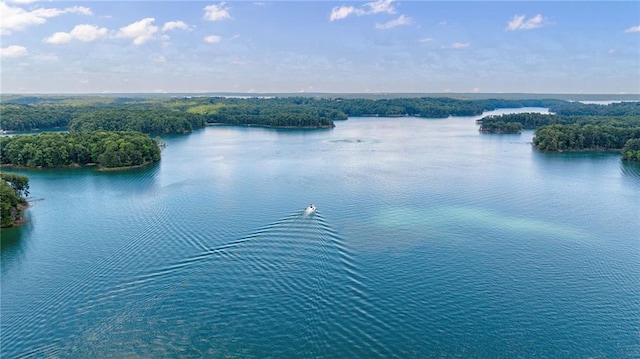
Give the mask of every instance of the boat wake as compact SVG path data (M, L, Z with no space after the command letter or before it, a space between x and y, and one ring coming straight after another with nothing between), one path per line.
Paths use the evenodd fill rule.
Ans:
M238 353L277 352L280 357L322 357L327 347L342 348L343 357L358 357L358 347L343 344L359 342L381 356L392 356L382 343L382 336L369 332L371 327L385 328L372 314L373 309L368 299L368 291L358 265L343 239L314 207L313 214L299 211L247 234L215 245L161 267L147 268L82 303L66 319L80 324L70 333L57 339L54 346L45 349L67 357L130 357L139 352L151 357L169 357L178 343L184 346L184 338L191 338L192 344L185 343L194 356L206 357L215 352L217 356L233 356ZM271 328L265 335L264 327ZM118 295L119 301L110 300ZM204 237L201 244L207 245Z

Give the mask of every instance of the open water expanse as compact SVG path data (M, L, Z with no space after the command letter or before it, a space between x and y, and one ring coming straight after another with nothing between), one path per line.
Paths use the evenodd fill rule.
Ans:
M162 162L143 169L109 172L80 169L17 171L30 177L31 195L28 226L2 231L0 358L392 358L640 358L640 165L622 163L618 153L540 153L531 147L532 131L517 135L478 134L475 116L444 119L392 118L351 118L331 130L303 131L213 126L185 136L165 138ZM306 217L303 212L309 202L317 205L317 213Z

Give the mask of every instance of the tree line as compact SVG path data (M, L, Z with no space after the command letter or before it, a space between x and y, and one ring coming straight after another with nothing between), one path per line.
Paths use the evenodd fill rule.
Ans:
M97 109L80 113L70 121L68 126L70 131L135 131L150 134L184 134L192 132L195 129L204 127L205 123L205 119L202 115L177 111L165 108L142 109L125 107L121 108Z
M486 111L508 107L548 107L555 113L550 114L524 113L488 117L481 120L480 132L518 133L523 129L538 129L535 136L540 138L537 147L544 150L622 149L626 132L619 129L640 127L640 102L626 102L600 105L549 99L515 100L501 99L468 100L428 97L380 99L300 97L277 97L269 98L185 97L181 98L160 98L143 100L139 98L122 98L106 103L74 104L30 100L23 104L11 103L0 105L4 129L26 129L68 126L71 132L84 131L136 131L151 134L187 133L208 123L285 128L333 128L335 121L345 120L350 116L413 116L435 118L478 115ZM574 137L577 127L592 126L581 130L585 134ZM599 135L593 133L602 133L605 139L595 140ZM543 132L542 127L560 125L547 130ZM50 160L46 160L44 167L49 166Z
M20 175L0 172L0 227L9 227L22 218L23 210L27 203L26 198L29 193L29 181L27 177Z
M556 100L511 100L499 99L477 100L466 100L438 97L397 98L387 99L341 98L299 97L251 98L231 98L219 97L209 98L200 98L173 99L170 104L187 111L197 108L201 109L208 104L212 105L208 114L218 114L228 116L247 114L258 116L257 121L262 117L267 123L269 117L275 113L286 113L297 114L293 110L297 109L298 113L308 113L316 116L327 117L334 121L339 120L345 120L349 117L378 116L388 117L407 116L430 118L445 118L451 116L468 116L479 115L486 111L502 108L515 107L549 107L566 101ZM217 117L217 120L225 120Z
M71 120L80 112L88 110L85 108L77 108L69 106L60 106L52 104L24 105L26 104L0 104L0 118L3 120L1 125L3 130L18 131L28 131L38 129L48 129L66 127Z
M628 140L625 144L621 151L623 160L632 161L640 161L640 138L634 138Z
M606 104L586 104L578 102L568 102L560 102L552 106L549 106L550 111L557 114L570 116L579 115L606 116L640 116L640 102L635 101Z
M588 125L586 124L597 125L610 125L618 127L635 127L640 126L640 116L626 115L605 116L603 115L565 115L551 114L529 113L518 113L514 114L509 114L490 116L484 117L476 122L481 123L480 129L481 131L492 128L499 127L496 123L502 123L502 126L512 123L520 123L524 129L535 129L541 126L556 124L561 124L566 125L571 124Z
M533 142L536 148L545 151L569 151L592 150L622 150L626 143L632 139L640 139L640 127L619 127L608 125L580 125L576 124L568 125L563 125L556 124L539 127L535 132Z
M0 138L0 163L6 165L49 168L67 166L94 164L107 168L137 166L160 161L160 149L157 143L148 136L138 132L132 132L120 131L116 132L98 131L91 132L51 133L42 133L35 135L23 135Z
M82 105L34 104L28 105L4 104L0 105L0 115L2 119L2 129L13 131L27 131L39 129L50 129L67 127L71 130L82 131L94 131L98 130L117 131L136 131L149 134L179 134L188 133L195 129L204 127L205 123L204 116L196 114L178 111L158 105L120 103L116 101L109 106Z
M0 106L3 130L22 131L68 127L77 130L105 130L118 131L133 130L151 134L169 134L186 133L210 123L272 127L334 128L334 121L345 120L349 117L376 116L414 116L428 118L445 118L451 116L466 116L479 115L486 111L505 107L554 106L567 102L558 100L507 100L503 99L467 100L428 97L383 99L296 97L252 98L202 97L142 99L136 98L118 98L105 103L75 101L70 103L54 98L27 97L15 99Z
M502 133L506 134L515 133L521 133L523 127L520 122L490 121L491 122L483 123L478 131L485 133Z
M638 150L640 139L640 103L633 102L604 105L573 103L559 105L554 109L561 114L521 113L487 117L477 121L481 124L479 130L483 132L506 133L519 132L518 126L529 129L536 129L533 141L536 148L543 151L617 150L621 151L623 160L640 161L640 154Z
M225 106L221 107L214 113L205 115L207 123L216 123L232 125L250 125L266 127L277 127L284 128L288 127L305 128L331 128L335 127L334 120L346 120L346 115L337 111L318 108L310 106L279 105L269 106L258 106L250 104L241 104L243 105Z

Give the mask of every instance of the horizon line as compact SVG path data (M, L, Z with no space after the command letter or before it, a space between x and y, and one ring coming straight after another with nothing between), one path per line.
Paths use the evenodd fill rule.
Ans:
M619 96L640 96L640 92L636 93L578 92L456 92L452 91L442 92L410 92L402 91L356 92L333 92L329 91L325 92L321 91L315 92L298 92L276 91L254 92L230 91L199 91L155 92L150 92L8 92L6 93L0 92L0 96L33 95L116 95L128 94L149 95L195 94L228 94L257 95L283 94L292 95L320 95L343 94L351 95L355 94L372 95L394 95L409 94L413 95L424 94L432 94L445 95L449 94L456 95L558 95L570 95L585 96L596 95Z

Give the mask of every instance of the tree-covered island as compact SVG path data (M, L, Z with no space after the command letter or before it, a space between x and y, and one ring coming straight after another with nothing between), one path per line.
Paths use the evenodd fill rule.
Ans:
M541 151L621 151L623 160L634 161L639 161L638 150L638 142L640 142L640 102L626 102L603 105L568 102L549 108L553 112L549 114L529 113L520 113L486 117L478 121L481 125L479 130L483 132L504 133L512 133L519 132L518 127L535 130L533 141L534 146Z
M94 164L102 168L120 168L141 166L160 160L160 149L156 141L141 133L130 131L109 132L105 131L80 131L82 132L59 133L42 133L35 135L20 135L0 138L0 164L27 167L49 168L71 166L80 166Z
M29 181L27 177L20 175L0 172L0 228L10 227L22 223L23 219L23 212L27 204L26 198L29 193Z

